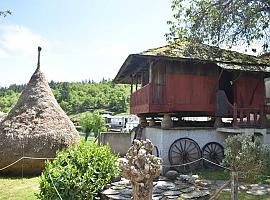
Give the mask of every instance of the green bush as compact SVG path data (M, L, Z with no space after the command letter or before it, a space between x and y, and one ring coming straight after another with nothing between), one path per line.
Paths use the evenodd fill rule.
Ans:
M40 177L40 191L39 198L44 200L59 199L59 198L54 188L53 183L57 189L62 199L70 199L74 200L89 199L94 199L97 195L99 191L103 190L106 185L110 182L112 177L118 173L118 169L116 163L118 157L112 154L108 146L98 146L97 144L85 145L82 141L78 146L69 148L58 153L56 159L52 162L46 162L44 171ZM52 184L51 178L53 182Z
M231 169L233 171L238 172L242 172L245 177L243 178L249 179L261 173L262 167L262 160L263 156L262 145L259 138L255 136L247 135L243 134L239 134L227 138L225 144L225 157L223 161L225 165Z
M270 174L270 167L269 169L270 163L270 146L268 145L266 146L264 146L263 149L263 153L262 168L262 174L265 175L269 176Z

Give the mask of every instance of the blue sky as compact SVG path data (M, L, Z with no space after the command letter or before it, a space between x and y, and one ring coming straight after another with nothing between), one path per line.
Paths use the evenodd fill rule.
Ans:
M37 45L44 47L41 54L41 68L44 72L48 80L61 81L79 81L89 79L98 81L104 78L114 78L119 69L129 53L137 53L147 49L167 44L164 35L168 30L167 20L171 19L172 13L170 8L171 0L23 0L1 0L0 9L10 9L14 14L5 18L0 18L0 86L7 86L14 83L27 83L36 67L37 59Z

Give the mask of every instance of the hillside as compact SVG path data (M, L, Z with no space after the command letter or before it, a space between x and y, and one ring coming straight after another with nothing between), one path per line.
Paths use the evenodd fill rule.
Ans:
M100 110L106 110L114 113L115 114L128 112L129 104L129 85L117 85L113 83L109 80L104 80L98 83L90 81L86 81L73 83L65 82L54 82L52 80L49 84L54 94L56 99L62 108L68 115L72 115L87 111ZM17 101L19 96L25 85L12 85L6 88L0 88L0 111L7 112L14 106Z

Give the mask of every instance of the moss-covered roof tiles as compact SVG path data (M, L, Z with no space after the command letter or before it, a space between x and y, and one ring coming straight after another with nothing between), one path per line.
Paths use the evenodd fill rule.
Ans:
M203 44L195 43L191 43L186 41L182 42L177 41L177 42L172 43L162 47L150 49L139 54L141 55L156 56L162 56L174 58L181 58L194 59L204 61L222 62L231 63L247 64L264 65L270 65L269 60L265 58L253 56L241 53L235 51L227 50L212 46Z
M270 73L270 57L266 56L257 57L241 53L235 51L227 50L212 46L193 42L183 41L177 41L161 47L155 48L150 49L137 54L130 54L123 64L115 78L113 82L120 83L129 83L129 76L133 73L139 70L139 68L147 66L151 61L156 60L173 60L186 62L207 63L213 63L222 68L230 70L235 70L248 71L255 72Z

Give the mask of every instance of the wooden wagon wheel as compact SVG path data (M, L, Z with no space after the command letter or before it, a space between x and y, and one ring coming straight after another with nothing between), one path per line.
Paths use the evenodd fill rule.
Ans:
M189 138L181 138L179 139L174 141L169 150L169 156L168 154L169 160L171 165L179 165L191 162L197 160L202 157L201 156L201 151L199 145L193 140ZM199 161L188 165L182 166L176 166L174 167L177 171L182 172L192 171L198 168L198 167L200 163Z
M207 158L206 159L211 161L217 164L220 164L222 161L224 157L224 149L222 145L216 142L208 142L202 149L202 154L203 158ZM217 166L206 161L204 161L204 166L208 168L212 168L217 167Z

